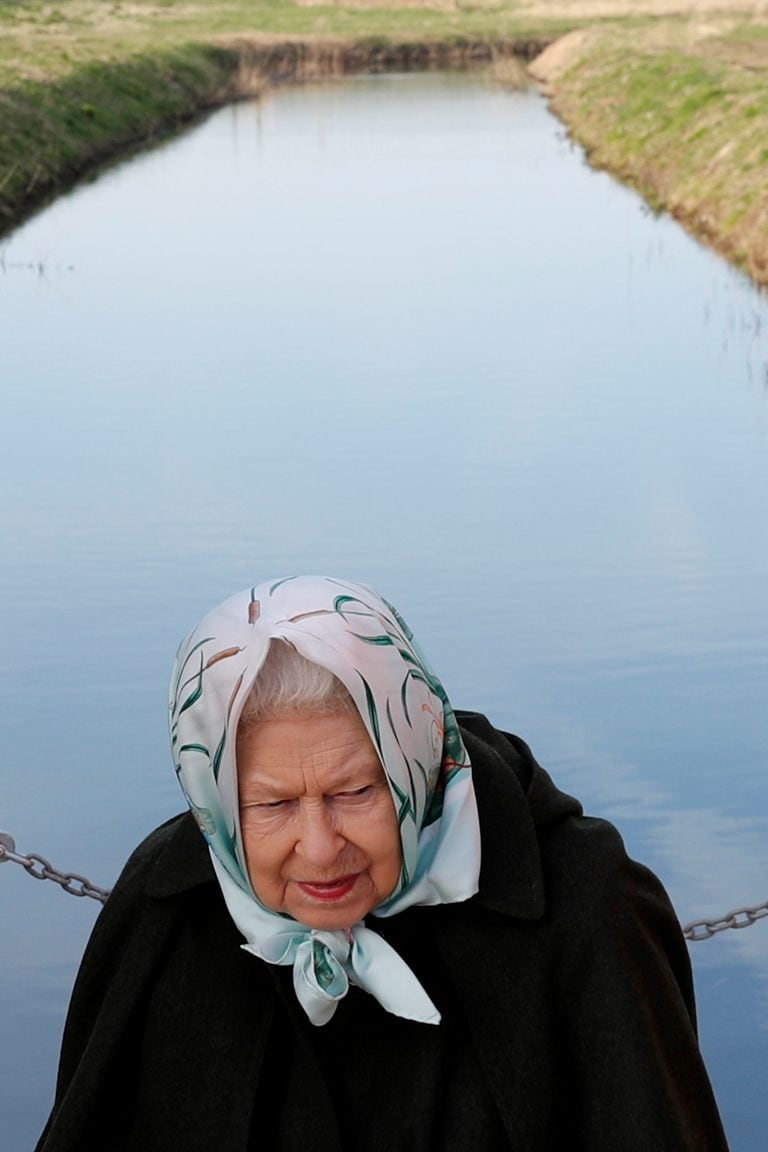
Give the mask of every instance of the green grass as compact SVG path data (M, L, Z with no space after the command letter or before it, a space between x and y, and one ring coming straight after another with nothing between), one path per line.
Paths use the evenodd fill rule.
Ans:
M335 5L301 6L285 0L199 0L193 5L180 0L133 0L129 5L107 0L62 0L54 6L38 0L22 0L14 4L0 2L0 88L31 69L56 75L73 62L122 57L189 42L208 43L238 37L356 39L368 37L387 38L394 41L457 38L506 38L530 34L554 36L571 25L569 21L525 18L518 13L516 3L503 3L497 7L472 7L443 11L392 6L365 9Z
M162 135L195 115L227 83L235 64L234 54L224 49L191 45L156 53L149 57L137 56L111 63L92 61L57 77L57 82L25 80L0 95L0 213L10 222L25 203L38 203L120 149Z
M723 38L733 43L768 45L768 25L751 22L749 23L739 23L727 31Z

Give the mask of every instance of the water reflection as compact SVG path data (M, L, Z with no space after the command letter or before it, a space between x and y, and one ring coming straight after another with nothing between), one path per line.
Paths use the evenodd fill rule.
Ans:
M10 547L0 555L0 705L8 762L3 818L19 843L108 886L135 840L180 806L164 744L164 682L177 639L210 604L259 577L308 570L345 573L378 585L402 606L456 700L523 734L562 784L619 824L632 852L659 870L684 920L765 899L766 833L768 494L767 414L768 308L765 296L603 174L590 173L536 95L502 91L475 77L408 76L284 91L259 104L226 108L187 136L118 168L43 212L0 247L0 363L7 434L0 462L0 503ZM0 1014L18 1040L1 1082L13 1123L6 1152L27 1149L50 1092L57 1028L76 959L95 911L5 871L0 876L0 915L15 926ZM765 1062L767 951L763 924L695 946L704 1039L736 1151L757 1152L759 1093L748 1103L732 1079L740 1060L730 1020L738 1014L751 1077ZM26 1101L11 1085L30 1084Z
M617 761L614 754L595 747L588 732L580 732L572 721L560 737L564 751L558 759L557 771L568 776L576 793L600 795L600 812L618 824L636 853L653 860L654 867L664 874L681 921L710 917L718 918L735 907L734 893L744 893L743 904L765 901L765 877L768 872L768 819L764 813L740 814L724 805L679 807L680 799L673 788L649 781L640 764ZM697 963L722 963L724 948L732 948L755 969L768 988L768 958L762 933L735 932L711 949L700 949L696 954ZM760 1020L761 1027L768 1028L768 1016Z

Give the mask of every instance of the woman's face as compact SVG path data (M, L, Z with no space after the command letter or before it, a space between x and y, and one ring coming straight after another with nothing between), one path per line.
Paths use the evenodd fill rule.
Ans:
M305 719L288 717L259 722L238 732L236 752L241 830L251 883L262 904L275 911L287 913L310 928L332 930L352 926L390 895L398 882L402 863L398 820L383 769L358 713L341 711Z

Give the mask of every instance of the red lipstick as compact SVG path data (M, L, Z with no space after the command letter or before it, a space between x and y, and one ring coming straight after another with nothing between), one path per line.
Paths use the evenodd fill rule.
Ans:
M325 902L333 902L341 899L350 893L357 882L358 874L345 875L332 881L320 883L316 882L297 881L297 886L307 895L313 899Z

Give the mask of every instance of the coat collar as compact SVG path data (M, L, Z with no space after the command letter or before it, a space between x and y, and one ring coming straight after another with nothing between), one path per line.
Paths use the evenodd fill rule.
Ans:
M462 732L472 765L481 831L481 866L479 891L473 902L484 908L507 916L533 920L540 918L544 911L544 887L536 829L524 792L531 770L511 744L494 746L494 738L500 736L482 715L459 713Z
M539 842L542 832L565 818L583 814L579 802L556 787L547 773L535 760L527 744L518 737L496 730L482 714L458 712L463 737L471 759L481 827L483 864L481 868L479 893L473 901L485 909L511 917L533 920L541 918L545 910L545 892Z
M147 880L146 891L149 896L158 898L173 897L208 884L217 884L207 846L191 814L187 812L172 819L158 829L156 835L164 835L165 840Z

